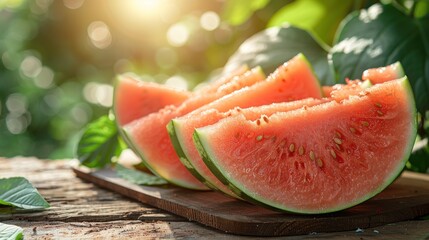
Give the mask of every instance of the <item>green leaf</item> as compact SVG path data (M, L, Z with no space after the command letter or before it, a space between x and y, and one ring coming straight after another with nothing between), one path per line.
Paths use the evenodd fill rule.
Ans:
M258 33L245 41L231 57L228 61L225 67L225 72L232 71L242 65L246 64L251 67L261 66L266 73L271 73L279 66L299 53L303 53L308 59L312 65L316 74L323 85L329 85L334 83L334 76L327 59L328 47L321 43L306 31L296 27L289 26L270 28Z
M119 164L116 164L115 168L118 175L119 176L124 179L132 183L140 185L163 185L168 184L168 182L160 177L143 172L140 171L127 168Z
M12 206L25 209L39 209L48 208L49 204L45 200L39 193L32 185L28 180L22 177L15 177L11 178L6 178L0 179L0 205Z
M318 36L326 43L332 43L335 32L340 22L350 11L354 3L352 0L326 0L322 1L316 0L298 0L285 6L276 12L270 20L268 24L269 27L276 26L280 26L286 23L288 23L311 32Z
M112 157L118 157L124 148L126 148L124 143L118 134L118 130L113 116L104 116L87 125L87 126L78 144L77 151L77 156L81 163L81 164L90 168L100 168L104 167L112 162Z
M414 147L415 149L411 155L408 162L406 164L406 169L416 172L427 173L429 173L429 150L428 139L424 139L416 143Z
M395 62L400 61L411 83L419 112L424 114L429 108L429 16L422 18L414 18L403 13L391 5L384 5L376 4L365 10L348 15L338 32L335 46L331 50L332 58L334 67L338 74L339 80L342 81L347 77L351 79L360 78L363 71L369 68L385 66Z
M234 25L239 25L243 23L248 20L255 11L260 9L266 6L269 2L269 0L231 0L226 2L226 4L225 9L223 13L223 17L229 24Z
M0 239L5 240L19 240L23 239L23 229L17 226L0 223Z
M11 9L18 8L22 5L24 1L22 0L3 0L1 1L0 2L0 10L3 10L5 8L9 8Z
M429 112L428 110L425 114L425 117L421 119L423 127L423 130L426 132L421 135L428 136L429 136Z
M427 0L421 0L414 3L416 4L415 7L414 16L420 18L418 17L423 17L429 13L429 1Z

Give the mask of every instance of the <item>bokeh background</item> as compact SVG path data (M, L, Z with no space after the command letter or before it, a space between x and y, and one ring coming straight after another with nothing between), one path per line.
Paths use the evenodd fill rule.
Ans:
M229 55L233 53L239 44L250 35L264 28L271 12L275 11L279 3L274 3L250 19L235 20L238 24L227 23L220 15L229 10L225 1L168 0L17 0L0 0L0 155L9 157L20 155L54 159L72 157L80 131L86 123L107 112L112 103L112 94L115 75L127 72L133 72L144 80L170 84L190 89L200 82L208 79L213 72L224 65Z
M115 76L130 71L144 80L163 83L181 88L191 89L201 82L206 81L218 73L229 57L246 38L270 26L291 22L310 31L327 44L331 44L336 30L341 20L350 12L370 5L378 1L328 0L214 0L210 1L192 0L0 0L0 156L10 157L18 155L54 159L74 157L74 151L82 129L88 122L108 112L112 104L112 95ZM411 1L398 1L405 5Z

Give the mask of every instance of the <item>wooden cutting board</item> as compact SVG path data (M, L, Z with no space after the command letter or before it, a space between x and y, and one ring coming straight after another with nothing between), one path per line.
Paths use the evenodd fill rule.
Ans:
M164 187L157 187L141 186L130 183L116 175L115 171L108 169L92 171L82 167L74 168L75 174L79 177L100 186L139 201L184 217L188 219L225 232L235 234L257 236L279 236L309 234L316 232L329 232L353 230L373 227L395 222L412 219L429 214L429 175L406 172L384 191L372 199L354 207L340 212L318 215L302 215L278 212L267 209L225 196L219 193L210 191L193 191L172 186Z

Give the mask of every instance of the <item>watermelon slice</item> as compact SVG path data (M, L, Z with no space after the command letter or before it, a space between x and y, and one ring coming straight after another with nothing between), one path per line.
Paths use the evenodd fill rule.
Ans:
M217 177L240 197L256 203L280 210L301 213L326 213L344 209L362 202L382 191L396 178L403 168L410 154L416 135L416 113L413 95L408 81L406 77L371 86L361 93L339 102L334 101L291 111L272 114L263 125L247 119L242 114L223 119L212 125L196 129L194 136L195 142L206 164Z
M187 116L172 120L168 126L170 135L172 138L173 144L182 162L192 174L207 186L214 190L218 190L230 196L238 197L215 177L207 167L201 158L193 142L192 137L195 128L209 125L217 122L221 119L239 114L243 114L247 119L261 122L265 121L267 117L276 112L281 111L288 111L300 108L304 106L310 106L328 101L320 99L309 98L290 102L274 103L262 107L239 108L235 108L226 112L222 112L216 109L211 109L201 112L198 117L192 116Z
M129 76L121 75L117 77L114 98L114 112L119 126L122 126L134 120L155 112L168 105L178 105L191 96L191 93L187 91L179 90L155 83L141 81Z
M340 101L347 98L351 95L356 94L371 86L371 82L368 80L365 81L356 80L347 82L347 85L341 84L337 84L334 88L330 87L329 92L329 98L319 99L309 98L290 102L274 103L257 107L241 108L236 108L226 112L222 112L214 108L200 113L192 112L182 117L172 120L168 126L170 135L177 151L182 161L192 174L202 182L212 189L218 190L231 196L238 197L221 182L216 177L206 166L198 152L192 139L192 135L195 128L206 126L213 124L224 118L238 114L242 114L248 120L256 121L260 123L265 122L268 117L277 112L285 112L297 109L303 107L307 107L312 106L333 100ZM208 105L213 105L213 103Z
M373 85L372 84L370 80L364 80L366 81L358 80L346 80L346 84L338 84L331 86L322 86L322 91L324 96L327 97L341 100L346 98L350 95L351 95L369 87ZM392 80L394 79L389 79Z
M213 101L242 87L252 85L266 78L259 67L242 73L242 71L234 72L233 74L211 84L198 91L180 105L176 107L171 105L164 108L157 112L136 120L124 126L125 138L133 150L141 157L144 164L154 173L172 183L179 186L192 189L207 189L204 185L191 175L181 163L173 148L166 129L166 126L172 118L183 115L203 105Z
M340 95L348 94L347 91L351 89L356 88L356 85L361 85L360 87L366 88L373 84L377 84L392 80L401 78L405 76L402 65L398 62L393 63L393 64L383 67L369 69L364 71L362 75L362 80L352 80L346 79L346 84L337 84L333 86L323 86L322 89L324 96L331 97L331 92L335 90L337 97L344 97Z
M221 112L216 109L206 110L199 114L191 113L180 118L173 119L168 126L170 135L172 138L174 145L182 161L194 176L211 188L225 193L231 196L238 197L216 178L207 167L201 158L193 142L192 137L195 128L206 126L213 124L224 118L238 114L242 114L248 120L259 121L259 123L266 121L267 117L279 111L284 112L294 110L303 107L307 107L323 103L332 100L340 101L349 97L350 95L357 94L372 85L369 80L363 81L355 80L347 82L347 85L342 84L338 84L334 87L330 87L328 94L330 98L319 99L309 98L290 102L274 103L257 107L243 108L238 108L225 112Z
M213 82L210 82L204 83L199 87L192 92L195 94L201 95L215 94L220 91L224 90L226 91L230 91L235 89L231 86L235 84L236 88L240 86L240 84L236 84L237 80L233 80L232 78L238 78L242 75L246 73L251 74L249 71L250 70L247 65L245 65L228 74L224 77L222 77ZM261 70L258 66L257 68L253 69L261 72L259 73L262 73L262 68Z
M192 135L195 128L215 123L220 119L228 115L233 114L233 112L223 113L237 107L244 108L279 102L283 102L311 97L316 98L321 98L321 92L319 83L313 72L311 67L304 56L301 53L280 67L263 82L258 83L250 87L242 89L204 106L182 117L178 118L172 120L167 127L174 147L182 162L190 171L194 176L211 188L220 190L229 195L234 195L230 191L213 176L203 163L193 143ZM268 115L280 109L285 111L298 108L304 105L312 105L320 102L320 100L310 100L292 104L276 104L272 107L267 107L273 111L264 113ZM250 109L245 111L249 118L259 118L261 114L258 109Z
M374 84L382 83L388 81L401 78L405 75L403 69L402 64L401 66L400 62L397 62L392 64L385 67L375 68L369 69L363 72L362 79L363 80L369 80Z

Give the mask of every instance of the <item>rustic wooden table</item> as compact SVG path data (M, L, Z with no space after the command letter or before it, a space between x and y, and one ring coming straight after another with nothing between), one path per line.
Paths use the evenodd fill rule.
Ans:
M226 234L189 221L183 218L141 203L136 202L95 186L76 177L71 168L68 161L50 161L18 157L10 159L0 158L0 177L24 176L30 180L51 205L50 209L41 212L23 213L8 213L0 214L0 222L21 226L24 230L25 239L128 239L157 238L170 239L174 238L197 239L231 239L240 238L247 239L252 237L237 236ZM284 237L281 239L314 239L318 238L333 239L429 239L429 220L412 220L366 229L352 231L331 233L313 233L309 235L290 237Z

